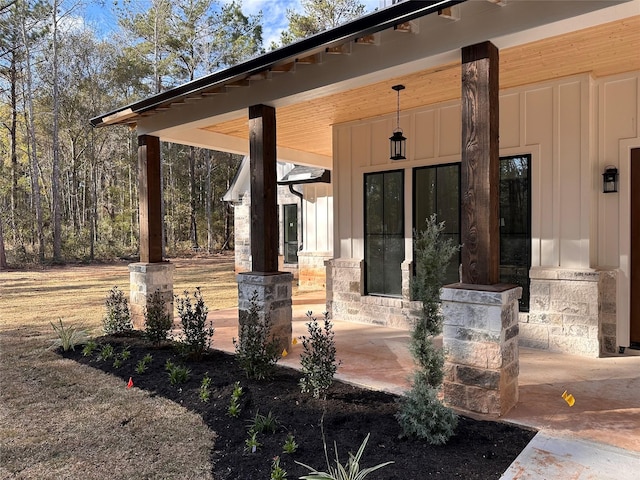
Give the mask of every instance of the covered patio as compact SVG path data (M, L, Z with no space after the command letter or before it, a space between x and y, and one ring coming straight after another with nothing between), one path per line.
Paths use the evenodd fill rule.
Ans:
M479 410L505 414L524 397L524 385L518 395L518 341L525 328L531 342L595 356L629 343L629 282L615 279L628 273L626 222L614 223L622 238L614 249L608 239L610 219L627 210L631 180L621 182L620 197L602 197L596 180L614 150L616 162L628 162L627 153L638 137L634 93L637 89L638 0L546 1L485 1L446 0L427 2L404 1L355 21L93 119L93 126L134 125L139 135L141 262L131 266L132 301L141 313L149 293L158 288L172 296L171 266L161 256L162 225L159 144L164 141L251 155L251 250L253 271L239 276L239 311L235 318L241 322L253 291L271 316L285 347L298 331L290 275L277 271L278 242L275 168L276 158L332 171L333 210L330 222L333 250L327 269L326 305L342 328L355 328L362 319L383 317L385 326L408 324L417 307L411 298L412 242L412 201L411 175L420 168L456 163L461 166L460 233L463 249L460 284L447 290L450 341L459 355L453 362L473 371L478 382L504 386L496 392L454 382L445 387L445 397L475 401ZM532 282L532 311L518 314L519 289L499 283L499 155L530 155L535 198L530 221L531 262L526 268ZM403 254L394 271L398 279L391 294L371 294L365 283L373 255L366 252L363 177L396 171L403 182L398 232ZM379 382L389 360L389 377L399 377L397 368L410 361L401 347L403 337L370 325L372 340L389 359L375 358L376 374L368 381ZM410 140L406 157L395 163L388 156L388 137L394 126L396 101L392 86L404 83L401 119ZM486 331L470 332L461 313L472 302L477 323L491 323ZM620 116L593 119L594 104L610 105ZM372 363L359 361L356 354L349 360L362 378ZM494 339L493 344L461 342L459 336ZM477 356L477 348L489 353L479 360L490 368L464 362ZM593 139L596 128L600 132L602 147ZM570 371L583 361L571 360Z

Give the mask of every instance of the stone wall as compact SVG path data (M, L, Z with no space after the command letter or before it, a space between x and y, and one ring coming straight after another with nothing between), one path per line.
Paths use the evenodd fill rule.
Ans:
M534 348L590 357L597 357L602 353L615 353L616 317L615 307L616 289L615 271L575 270L535 267L530 270L531 285L530 310L528 316L524 315L521 321L521 345Z
M384 326L407 328L411 327L420 314L421 303L410 300L410 290L409 286L411 262L403 262L403 297L364 296L364 266L362 260L354 259L334 259L326 262L327 294L327 310L331 314L331 318L361 323L369 323Z
M165 301L166 309L173 319L173 275L175 266L167 261L160 263L135 263L129 264L130 280L130 298L129 302L132 321L135 329L144 329L145 325L144 312L151 295L156 291L160 291Z
M298 285L300 290L318 290L326 288L326 271L325 262L333 257L331 252L316 252L298 251Z
M242 198L241 202L234 203L234 234L235 256L235 273L249 272L252 270L250 228L251 226L251 201L250 194L246 193ZM298 264L284 264L283 248L284 236L283 213L282 206L286 204L300 204L299 198L292 194L287 187L278 186L279 224L279 270L293 274L296 279L298 276ZM298 207L298 216L300 217L300 210Z
M245 321L251 309L251 299L255 297L258 310L258 316L262 321L268 315L270 319L272 336L278 339L280 351L289 348L292 338L292 284L293 278L290 273L278 273L261 275L250 273L242 273L237 275L238 289L238 300L239 322L240 326Z
M616 354L620 344L617 340L617 272L612 270L604 271L599 271L599 319L600 345L601 353L606 354Z
M250 227L250 194L245 194L240 202L234 204L234 234L235 256L235 272L238 273L251 271L251 262Z
M519 369L518 346L518 300L522 293L522 287L504 286L473 286L457 284L443 289L441 297L444 320L443 331L443 347L446 353L443 389L445 402L451 406L478 413L497 415L505 415L518 402L518 379Z

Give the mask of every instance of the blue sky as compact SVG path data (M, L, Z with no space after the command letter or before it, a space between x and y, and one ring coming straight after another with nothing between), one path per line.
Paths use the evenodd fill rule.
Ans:
M299 0L243 0L243 12L251 14L255 14L262 10L263 14L263 38L265 47L269 46L272 40L279 40L281 31L287 27L286 12L287 8L302 11ZM360 0L365 6L367 12L371 12L381 4L380 0ZM229 3L232 0L222 0Z
M266 49L272 40L278 41L280 37L280 32L287 27L286 10L290 8L301 11L300 0L242 0L244 14L257 14L259 10L263 12L263 42ZM113 0L90 0L84 15L85 21L92 26L101 34L108 35L115 26L116 21L113 11ZM370 12L384 4L384 0L359 0L366 6L366 11ZM142 0L133 0L131 3L140 7L146 2ZM233 0L221 0L227 4Z

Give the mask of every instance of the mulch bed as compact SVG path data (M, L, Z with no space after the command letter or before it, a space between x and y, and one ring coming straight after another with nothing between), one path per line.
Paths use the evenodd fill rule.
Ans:
M91 356L82 356L80 348L62 355L121 378L125 389L130 376L135 388L144 389L172 400L192 411L199 413L217 437L212 453L213 475L216 480L269 479L272 459L277 455L290 480L309 473L294 461L298 461L326 471L321 423L324 429L330 462L334 457L334 440L337 445L341 463L346 464L349 452L355 453L368 433L370 437L361 463L364 468L391 460L395 463L369 475L367 479L403 480L424 479L498 479L532 438L536 432L500 422L475 420L461 415L455 436L444 446L433 446L423 441L403 438L401 430L394 417L397 408L395 395L360 388L336 381L324 401L302 394L298 385L301 373L285 367L277 367L275 375L267 381L248 380L231 355L217 350L210 351L199 361L185 361L170 344L160 348L152 348L137 333L126 337L102 337L96 340L99 344L110 343L118 354L126 344L132 355L118 368L114 368L113 361L98 361L96 352ZM255 453L245 451L248 427L257 412L266 416L270 411L280 422L276 434L259 434L258 439L263 446ZM190 368L189 380L181 385L172 386L164 366L167 359ZM240 381L244 392L241 398L241 413L237 419L226 415L235 381ZM206 403L199 399L200 382L206 373L211 379L210 400ZM283 453L282 448L288 433L293 434L299 447L294 454ZM144 374L136 374L135 365L147 354L152 354L153 360ZM122 411L122 425L130 422L129 413Z

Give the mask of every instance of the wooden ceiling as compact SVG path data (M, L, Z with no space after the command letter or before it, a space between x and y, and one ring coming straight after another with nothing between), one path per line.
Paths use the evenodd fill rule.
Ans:
M281 146L327 156L332 154L331 125L389 114L396 110L396 94L390 86L401 83L408 87L401 94L401 109L405 110L431 104L458 99L460 95L460 63L456 62L390 80L284 107L277 109L277 142ZM500 51L500 89L506 89L588 72L595 78L640 70L640 16L630 18L527 44ZM248 122L246 116L234 120L207 127L209 131L241 138L248 139Z

